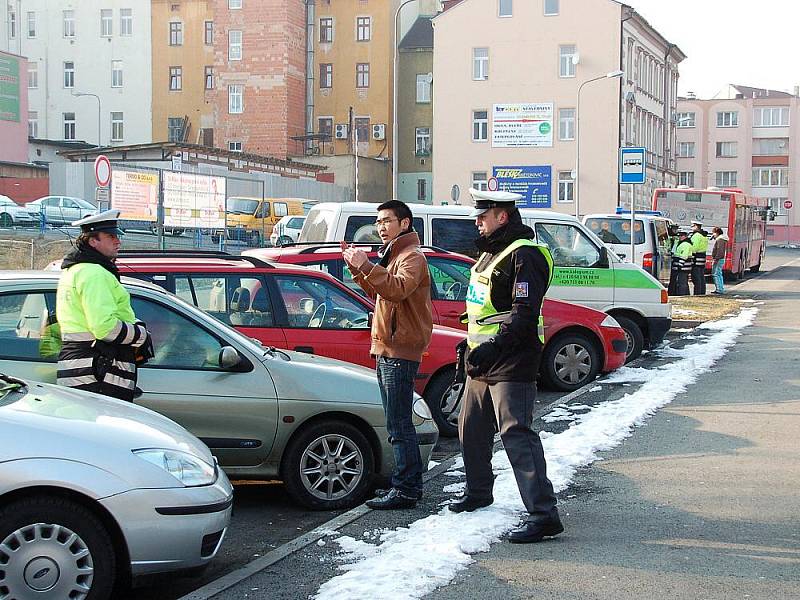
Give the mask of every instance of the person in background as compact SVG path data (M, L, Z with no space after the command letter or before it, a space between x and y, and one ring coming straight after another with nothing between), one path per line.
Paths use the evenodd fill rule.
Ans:
M692 221L692 233L690 238L693 248L693 254L694 260L691 275L694 295L706 295L706 290L705 276L706 256L709 242L708 238L708 234L702 227L702 223L698 221Z
M688 277L694 266L693 246L689 238L689 233L684 230L680 230L678 236L678 242L673 253L672 259L675 276L675 287L674 292L667 292L671 295L678 296L690 295Z
M675 251L680 240L679 235L679 228L677 224L673 223L668 226L668 235L671 261L670 276L668 287L668 295L677 295L676 291L676 287L680 270L678 261L675 258Z
M386 424L394 453L395 467L391 480L391 490L376 490L376 497L366 503L371 508L378 510L412 508L423 495L422 474L424 470L412 419L414 382L423 353L429 345L433 327L430 274L426 258L421 250L419 236L412 228L413 218L410 208L399 200L390 200L378 206L376 225L378 233L384 245L378 253L380 263L372 265L364 251L341 242L343 258L353 275L353 279L375 302L370 354L377 358L376 371L386 417Z
M711 293L720 294L724 294L723 271L728 242L728 238L720 227L716 226L712 230L713 247L712 248L712 275L715 285L715 290Z

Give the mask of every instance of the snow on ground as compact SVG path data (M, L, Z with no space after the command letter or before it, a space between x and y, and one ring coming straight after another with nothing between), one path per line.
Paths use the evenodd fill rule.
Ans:
M392 598L398 600L417 599L450 582L458 571L465 569L473 562L472 554L489 550L490 546L518 524L524 510L506 453L501 450L493 456L493 466L496 476L493 506L470 513L453 514L443 507L439 512L400 528L380 533L378 545L344 536L335 539L343 551L343 572L322 585L315 596L316 600ZM698 326L709 331L707 339L668 354L679 358L674 362L656 369L622 368L614 381L641 382L639 389L614 401L603 403L582 414L574 415L574 422L562 433L541 436L548 464L548 474L557 491L565 490L578 468L599 459L598 453L613 448L631 434L632 430L683 391L725 354L742 330L753 322L758 309L746 307L735 317ZM463 468L463 461L458 461L453 470Z

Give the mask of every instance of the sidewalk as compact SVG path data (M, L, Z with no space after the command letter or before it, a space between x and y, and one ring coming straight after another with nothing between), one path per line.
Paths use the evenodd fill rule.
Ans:
M604 599L662 598L677 599L800 599L800 324L800 267L791 265L747 284L747 292L766 299L754 324L743 332L738 344L716 366L613 451L578 475L560 503L566 532L556 540L529 546L496 543L488 553L475 555L476 563L449 585L425 597L436 600L469 598Z

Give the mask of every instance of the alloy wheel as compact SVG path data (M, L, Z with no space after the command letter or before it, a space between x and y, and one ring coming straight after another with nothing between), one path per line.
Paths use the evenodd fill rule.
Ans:
M331 433L321 436L312 441L302 453L300 463L301 480L308 493L320 499L328 501L344 498L354 491L364 476L364 459L358 445L345 435Z

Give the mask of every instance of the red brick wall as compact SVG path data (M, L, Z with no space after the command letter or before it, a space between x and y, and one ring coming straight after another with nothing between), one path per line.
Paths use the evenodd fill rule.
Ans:
M244 0L242 10L229 10L227 0L215 0L215 70L217 74L216 90L210 95L215 117L215 145L226 149L229 141L241 141L245 152L285 158L296 144L288 137L303 134L305 128L305 8L303 0ZM244 114L228 114L228 86L232 84L244 84ZM243 59L239 61L228 61L228 32L232 29L243 30Z
M39 178L24 178L2 177L0 180L0 195L5 195L21 205L49 194L49 178L45 177Z

